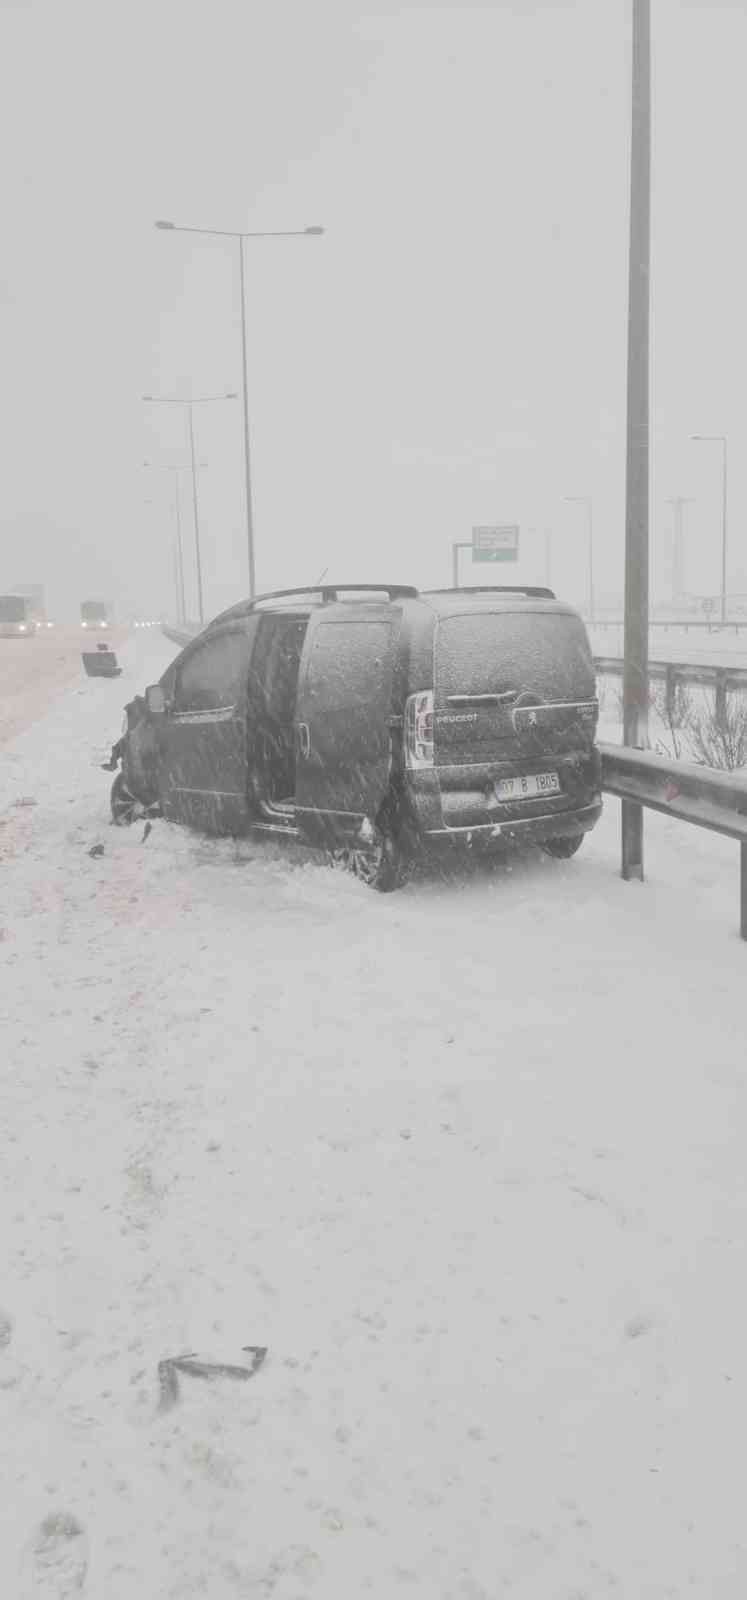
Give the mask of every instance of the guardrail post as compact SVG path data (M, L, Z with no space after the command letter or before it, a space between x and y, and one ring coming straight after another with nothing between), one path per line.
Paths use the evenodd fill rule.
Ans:
M727 675L725 671L721 670L717 670L716 674L715 693L715 710L716 720L720 725L725 720L727 704L726 698L727 688Z
M673 665L667 664L665 671L665 705L667 718L671 724L674 720L675 710L676 682L676 673Z

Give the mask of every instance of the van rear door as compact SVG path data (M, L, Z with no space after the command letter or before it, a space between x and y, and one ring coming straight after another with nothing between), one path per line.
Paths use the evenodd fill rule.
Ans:
M307 823L322 822L324 835L348 829L357 817L375 818L388 787L391 763L390 713L396 651L402 617L401 609L390 603L330 603L312 614L305 638L295 716L297 809Z
M434 764L437 770L444 825L463 828L578 810L591 804L598 789L598 763L594 748L597 711L593 662L584 624L576 613L558 604L525 600L490 608L466 607L440 618L436 634L434 698Z
M592 743L596 722L594 665L584 625L578 614L559 606L536 606L530 602L493 610L466 610L440 619L436 637L434 725L434 759L437 767L500 761L580 750Z

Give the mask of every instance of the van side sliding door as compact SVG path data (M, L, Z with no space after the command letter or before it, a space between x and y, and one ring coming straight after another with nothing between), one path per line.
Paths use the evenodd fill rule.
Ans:
M296 808L308 830L327 840L349 832L363 816L374 820L388 787L391 762L390 725L392 686L402 613L390 604L338 602L312 613L304 644L295 717L296 761Z

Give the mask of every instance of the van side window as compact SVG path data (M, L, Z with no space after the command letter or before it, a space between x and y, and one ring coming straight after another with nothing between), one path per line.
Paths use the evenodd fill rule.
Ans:
M247 642L243 632L233 631L208 640L189 653L181 667L177 669L174 705L176 714L233 707L242 694L246 668Z
M313 640L307 671L306 690L313 697L319 696L325 708L331 712L380 701L385 689L391 639L391 625L385 622L361 620L340 622L331 621L319 627Z

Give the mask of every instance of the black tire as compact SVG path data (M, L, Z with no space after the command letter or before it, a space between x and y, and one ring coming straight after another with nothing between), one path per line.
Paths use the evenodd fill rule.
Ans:
M554 858L563 860L571 858L576 854L584 840L584 834L555 837L544 841L542 845L543 850Z
M144 814L146 808L129 789L123 775L120 771L112 784L110 799L112 818L113 823L118 826L129 826Z
M337 867L351 872L365 884L380 893L392 892L401 887L405 880L406 870L401 850L391 836L382 834L365 846L346 846L335 849L332 853L333 864Z

